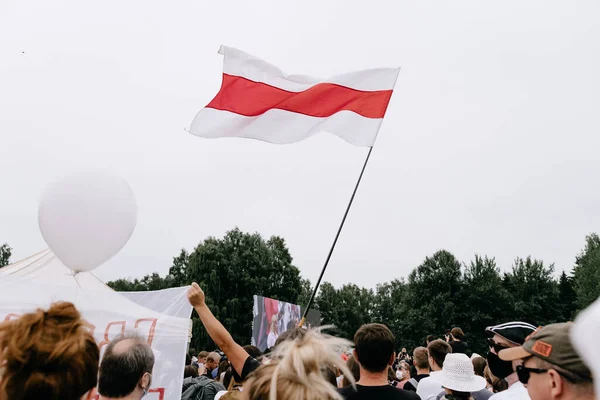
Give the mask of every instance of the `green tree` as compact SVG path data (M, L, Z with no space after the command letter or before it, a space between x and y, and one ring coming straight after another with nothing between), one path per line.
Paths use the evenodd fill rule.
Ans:
M274 235L266 242L258 233L252 234L244 233L237 228L229 232L221 239L211 237L200 243L188 256L185 278L186 283L197 281L205 291L208 304L216 316L239 343L248 343L251 333L253 295L260 295L296 304L302 289L299 271L292 263L292 258L283 239ZM192 346L199 348L207 348L213 344L201 325L196 321L193 330Z
M424 262L410 273L408 281L408 287L406 301L406 334L404 346L411 348L423 344L424 338L430 334L441 336L445 330L460 324L461 310L466 306L460 297L462 290L462 282L461 263L448 251L440 250L431 257L427 257Z
M307 306L314 289L311 284L310 280L306 279L301 279L301 289L300 293L298 297L297 304L301 306L303 310ZM311 307L311 309L319 310L317 305L316 300Z
M518 258L516 259L511 272L505 274L503 284L510 295L513 304L509 308L512 314L507 317L512 320L521 320L536 325L544 325L550 323L557 322L560 318L556 311L557 307L560 303L558 283L553 279L554 269L554 264L545 267L543 261L534 260L529 255L526 259Z
M563 271L559 279L559 296L561 304L560 310L561 312L561 321L569 321L574 319L577 308L577 297L574 286L574 280L572 276L569 276Z
M335 289L330 283L326 282L321 285L319 293L316 300L321 316L323 324L336 326L334 331L340 336L345 338L352 339L355 333L361 325L372 322L372 310L374 299L373 291L365 288L361 288L354 284L348 284L343 286L339 289Z
M471 261L469 265L465 266L461 298L464 305L458 323L466 334L470 350L483 355L488 351L484 333L486 327L504 322L507 312L509 295L502 284L502 278L494 258L482 257L475 254L475 259Z
M383 283L377 285L374 295L374 300L372 308L372 322L382 323L389 327L395 335L396 339L396 347L399 348L403 347L403 338L410 334L406 326L405 318L407 311L406 304L407 286L403 279L395 279L390 282Z
M586 308L600 296L600 238L595 232L586 237L586 245L584 250L577 256L573 273L575 290L577 297L577 302L579 310Z
M0 268L10 264L10 258L12 254L12 248L7 245L9 244L4 243L4 244L0 246Z

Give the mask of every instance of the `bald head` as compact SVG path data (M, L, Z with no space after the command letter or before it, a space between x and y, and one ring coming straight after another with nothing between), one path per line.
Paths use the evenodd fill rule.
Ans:
M101 395L105 398L120 398L125 397L136 391L143 391L148 389L150 385L152 372L154 364L154 355L150 346L142 339L136 336L124 336L112 341L107 347L100 366L99 373L99 383L98 388Z

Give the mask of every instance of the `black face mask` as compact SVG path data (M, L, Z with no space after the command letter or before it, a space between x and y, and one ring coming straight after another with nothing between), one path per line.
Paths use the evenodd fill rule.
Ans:
M510 361L504 361L499 358L495 353L490 352L487 357L488 366L493 375L500 379L505 378L510 375L514 372L512 362Z

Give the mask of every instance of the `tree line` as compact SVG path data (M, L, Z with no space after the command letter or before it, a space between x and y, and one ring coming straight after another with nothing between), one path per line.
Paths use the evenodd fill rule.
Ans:
M483 332L486 326L513 320L522 320L537 325L569 320L600 296L600 237L594 233L586 237L584 249L575 257L573 270L556 276L555 266L529 256L515 259L510 269L503 273L492 257L476 255L467 263L461 262L450 252L441 250L428 257L407 276L377 285L374 289L347 284L337 288L326 281L321 285L314 307L320 311L323 324L334 324L337 334L350 339L363 323L380 322L389 326L396 335L397 346L411 348L423 344L429 333L441 338L447 329L458 326L465 330L471 351L485 353L486 345ZM194 281L201 284L206 293L209 307L239 343L248 344L251 334L253 295L260 295L302 305L307 304L313 288L309 280L302 278L283 239L277 236L266 239L257 233L245 233L236 228L230 231L222 238L208 237L189 253L184 249L175 257L167 275L150 274L138 279L124 279L108 282L109 286L118 291L137 291L156 290L187 285ZM192 348L197 349L210 349L214 346L194 313ZM7 264L11 248L5 245L0 248L0 262Z

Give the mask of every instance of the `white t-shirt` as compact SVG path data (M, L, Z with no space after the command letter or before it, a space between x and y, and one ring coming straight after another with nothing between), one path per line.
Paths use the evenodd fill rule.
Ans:
M438 394L444 390L441 385L441 384L437 382L433 377L427 377L420 380L417 389L416 393L420 396L421 400L435 400Z
M493 395L489 400L530 400L527 390L521 382L518 381L512 385L505 391L500 392Z

